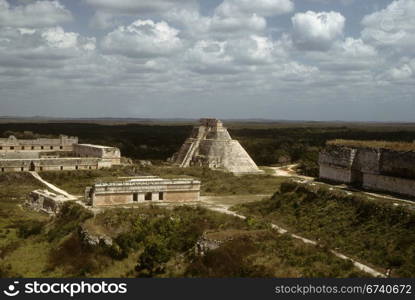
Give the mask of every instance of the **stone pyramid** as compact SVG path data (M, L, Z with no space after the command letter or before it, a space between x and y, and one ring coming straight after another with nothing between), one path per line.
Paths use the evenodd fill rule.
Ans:
M194 128L190 137L185 142L177 153L172 158L173 162L181 167L198 166L205 166L213 169L217 169L231 172L237 174L241 174L262 173L262 172L237 140L233 140L227 130L223 125L221 121L216 119L200 119L200 125Z

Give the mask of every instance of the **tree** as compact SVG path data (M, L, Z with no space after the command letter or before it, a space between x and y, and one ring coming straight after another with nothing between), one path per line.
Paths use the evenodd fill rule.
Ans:
M143 252L138 259L138 263L135 269L140 277L153 277L157 275L161 274L165 272L165 268L164 264L168 262L172 252L168 249L168 245L164 237L160 235L151 235L146 239L145 244L145 248Z

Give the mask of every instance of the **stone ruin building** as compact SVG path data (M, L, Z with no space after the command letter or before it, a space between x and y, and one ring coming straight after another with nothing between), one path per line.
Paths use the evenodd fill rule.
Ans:
M352 143L349 145L342 145L330 144L319 154L319 163L320 169L319 178L331 181L360 186L366 189L394 193L409 196L415 196L415 151L405 151L393 149L354 145Z
M199 201L201 182L191 178L187 178L165 179L154 176L143 176L125 181L98 183L85 189L85 196L83 202L77 197L71 197L41 189L32 191L28 196L25 202L26 206L34 211L46 213L52 215L58 214L65 202L72 201L76 201L86 207L93 208L108 207L138 203L187 202L192 202Z
M144 177L132 179L127 181L102 183L97 183L90 187L87 187L85 191L85 198L86 204L95 207L118 205L149 202L154 201L158 202L162 201L177 202L199 201L201 181L186 178L172 179L165 179L153 176L144 176Z
M13 136L0 139L0 172L41 171L78 170L95 169L110 167L121 163L121 156L119 148L96 145L84 144L78 144L78 138L61 135L60 137L55 139L43 138L28 140L30 139L18 139Z
M223 125L221 121L216 119L201 119L199 126L195 127L190 136L181 147L179 151L172 157L172 161L181 167L200 166L227 171L237 174L249 174L262 172L237 140L233 140L227 130Z
M41 212L53 215L59 213L60 210L64 202L69 201L76 200L74 199L70 199L63 195L53 193L47 190L34 190L29 194L28 198L24 204L35 211Z

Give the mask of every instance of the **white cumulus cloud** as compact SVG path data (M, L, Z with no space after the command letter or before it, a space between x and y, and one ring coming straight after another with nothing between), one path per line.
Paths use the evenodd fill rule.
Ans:
M182 47L182 42L178 35L179 31L176 29L169 26L166 22L162 21L157 23L151 20L138 20L127 26L120 26L115 30L105 36L102 42L102 47L107 53L114 54L118 54L131 57L148 57L167 56L172 54Z
M19 27L43 27L52 26L60 23L67 22L72 20L72 13L57 1L36 1L32 3L12 7L7 0L0 0L0 26Z
M415 45L415 0L398 0L390 3L386 8L365 16L361 22L364 27L362 34L363 39L377 46L383 47L388 46L396 47L397 46L403 48L399 50L408 50L412 52Z
M346 19L343 15L337 12L318 12L308 11L305 13L297 13L292 17L293 29L293 36L295 45L300 49L305 50L327 51L338 38L342 37Z
M87 38L81 37L78 33L72 32L65 32L62 27L56 27L52 28L49 28L41 33L42 38L47 42L47 45L51 47L64 49L67 48L74 48L88 50L94 50L96 41L95 38Z

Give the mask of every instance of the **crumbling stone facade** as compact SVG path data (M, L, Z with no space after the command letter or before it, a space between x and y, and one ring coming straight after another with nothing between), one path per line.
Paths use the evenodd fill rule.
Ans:
M415 196L415 152L411 151L396 151L388 149L351 147L336 145L329 145L321 152L319 157L320 173L320 178L337 182L349 184L358 185L371 190L390 192L410 196Z
M30 193L27 200L25 204L32 209L36 211L54 215L59 212L64 202L71 200L62 195L60 195L50 192L47 190L35 190Z
M112 166L98 158L43 158L41 159L6 159L0 160L0 172L13 172L36 171L60 171L83 170L88 170L99 169Z
M228 171L237 174L243 174L262 173L249 155L237 140L233 140L221 121L216 119L201 119L199 126L194 128L190 137L185 142L177 153L172 157L172 161L181 167L198 166L208 167L212 169L216 169Z
M98 145L82 144L78 144L78 138L61 135L58 139L46 139L44 138L32 140L20 140L12 136L6 139L0 139L0 172L41 171L80 170L89 170L94 169L107 168L121 163L121 154L119 148Z
M180 202L199 201L201 181L192 179L164 179L152 176L145 176L145 177L133 179L128 181L102 183L98 183L86 188L85 193L85 200L87 204L94 207L118 205L138 203L143 203L149 201L163 201Z
M96 157L109 160L113 162L114 163L119 163L121 155L119 149L115 147L111 147L98 145L86 144L74 144L73 146L73 150L75 154L80 156L81 157Z

